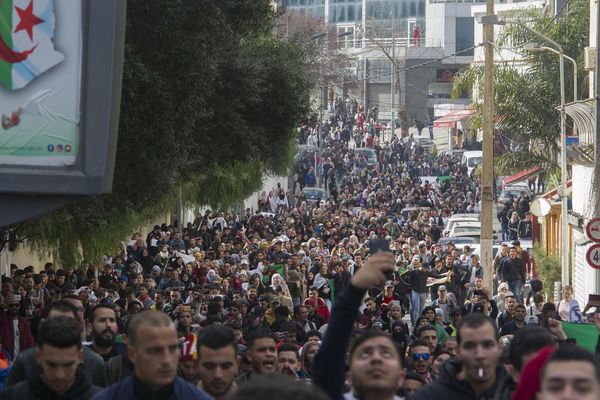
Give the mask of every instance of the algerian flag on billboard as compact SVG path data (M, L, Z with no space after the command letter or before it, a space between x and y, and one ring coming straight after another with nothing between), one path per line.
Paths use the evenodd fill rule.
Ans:
M54 36L55 21L53 0L0 0L0 84L9 90L21 89L37 77L64 60L64 56L55 50L52 40Z

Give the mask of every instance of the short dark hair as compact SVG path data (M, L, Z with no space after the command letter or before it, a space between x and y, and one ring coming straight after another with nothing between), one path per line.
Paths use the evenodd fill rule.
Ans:
M38 333L37 345L41 350L45 344L61 349L64 349L76 346L78 350L82 348L81 337L81 327L78 319L62 316L57 317L44 320L40 323Z
M284 343L280 345L278 349L278 354L284 351L293 352L295 353L298 360L300 360L300 358L297 346L291 343Z
M289 316L289 310L287 306L279 306L275 308L275 313L276 317L283 317L288 318Z
M66 301L62 300L56 303L52 303L43 309L42 319L47 319L51 311L57 311L63 313L72 313L75 319L79 319L77 307Z
M351 342L349 352L351 361L354 353L359 346L369 340L381 337L388 339L392 343L395 350L401 367L403 363L403 356L400 352L396 344L390 335L382 331L377 329L378 330L369 330L362 334L358 336Z
M521 309L526 310L526 307L522 304L517 304L515 308L515 310L517 309Z
M414 335L416 338L420 338L421 334L426 331L435 331L437 337L437 332L436 327L430 324L428 325L424 325L419 327L415 330Z
M459 323L457 329L457 342L460 347L461 341L461 330L465 327L474 329L487 324L491 325L495 334L495 338L497 342L499 339L499 332L494 321L480 313L471 313L464 316Z
M306 338L308 338L312 336L317 336L319 339L320 341L322 338L322 333L317 330L311 330L306 333Z
M427 343L426 342L419 339L413 341L409 348L409 354L412 354L413 349L417 347L425 347L429 349L429 347Z
M202 346L215 350L230 346L234 348L236 356L237 355L238 349L233 329L232 327L214 324L205 328L198 337L198 352Z
M92 322L93 323L95 319L95 314L96 310L104 308L104 309L108 309L112 310L115 314L115 318L116 316L116 312L114 306L111 304L106 303L102 303L97 305L92 309L92 310L90 314L90 322Z
M535 353L544 347L549 346L554 344L554 340L551 334L545 329L538 326L525 326L517 331L509 345L508 356L509 362L517 371L521 371L523 364L523 357Z
M570 345L565 345L560 347L550 355L545 364L541 374L542 381L543 380L549 364L556 362L578 361L589 362L594 368L596 380L600 381L600 367L597 360L594 355L594 354L585 349L578 346Z
M296 306L295 304L293 311L293 315L295 316L299 314L301 308L306 308L306 306L302 304L297 304Z
M274 340L276 344L277 343L277 339L274 333L269 329L263 328L265 329L259 329L252 332L248 335L247 342L247 348L252 350L256 341L261 339L270 338Z

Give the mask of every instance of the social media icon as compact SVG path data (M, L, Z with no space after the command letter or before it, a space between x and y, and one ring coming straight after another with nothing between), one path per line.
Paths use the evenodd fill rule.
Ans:
M64 146L65 153L66 152L71 152L72 150L72 146L68 144Z
M56 147L56 151L58 152L62 152L63 150L63 145L61 144L57 144Z
M53 144L49 144L47 148L49 152L53 152L54 150L54 146Z

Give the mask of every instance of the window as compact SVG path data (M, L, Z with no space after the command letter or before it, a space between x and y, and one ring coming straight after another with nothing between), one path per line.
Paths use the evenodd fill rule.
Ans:
M456 52L460 52L473 46L474 44L474 21L473 17L456 17L456 36L455 40L456 46ZM461 53L460 56L473 56L474 52L474 48L469 50Z

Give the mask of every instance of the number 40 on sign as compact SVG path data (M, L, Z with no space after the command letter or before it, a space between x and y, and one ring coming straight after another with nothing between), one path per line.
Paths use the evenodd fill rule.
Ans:
M592 268L596 269L600 269L600 244L594 244L587 250L586 257L587 262Z

